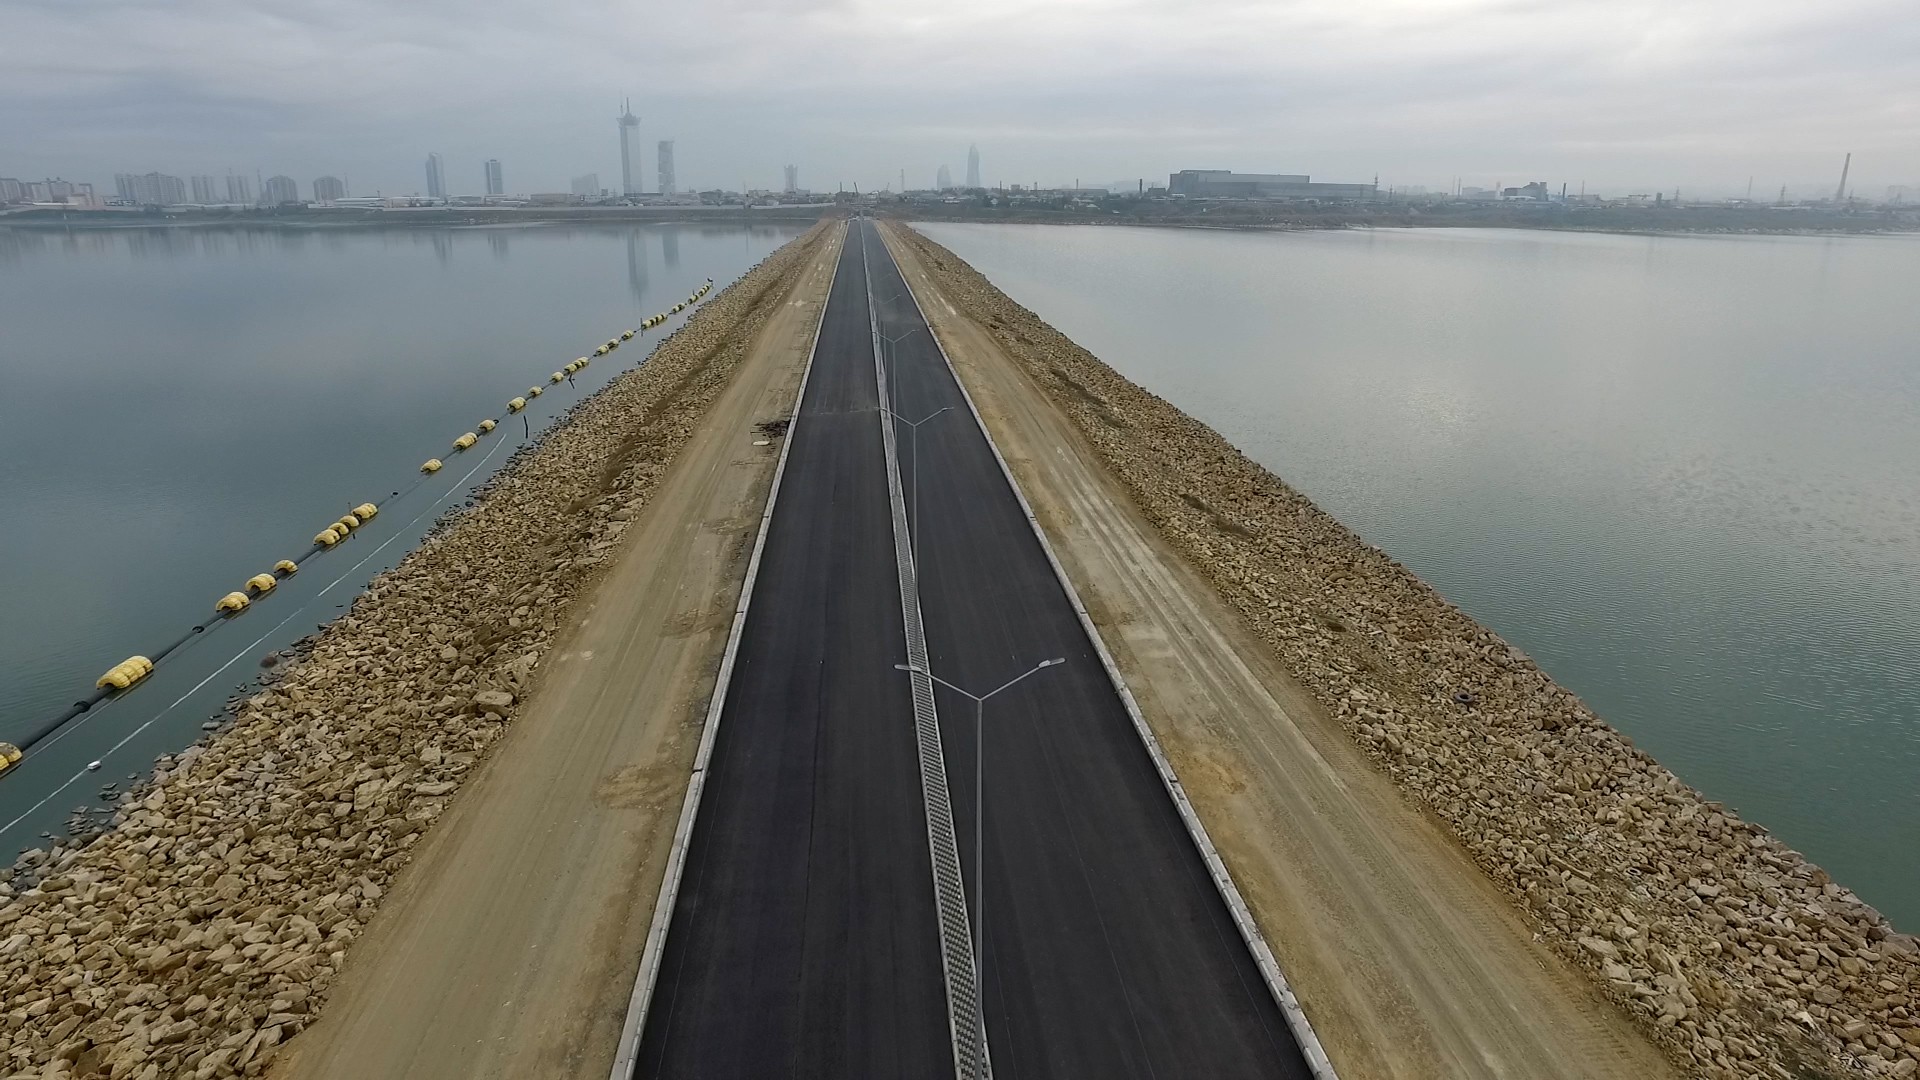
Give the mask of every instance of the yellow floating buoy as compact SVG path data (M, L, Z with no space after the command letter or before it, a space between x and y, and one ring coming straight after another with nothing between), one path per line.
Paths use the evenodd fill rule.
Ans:
M525 396L529 399L536 398L543 393L543 388L539 386L532 386Z
M510 413L518 413L526 407L527 401L525 397L514 397L508 401L507 406Z
M626 330L621 335L621 341L631 340L637 332L633 330Z
M429 459L420 466L420 472L427 474L431 474L437 472L444 466L440 459Z
M355 507L352 512L362 523L374 517L378 513L378 509L373 503L364 503Z
M482 434L490 433L497 426L497 422L493 419L489 418L480 422L477 427L478 432Z
M290 576L297 573L298 568L297 564L290 560L283 559L276 563L273 570L283 576Z
M230 614L240 612L249 606L251 602L245 593L235 591L226 595L217 602L216 610Z
M609 351L609 347L602 345L596 349L593 355L598 356L606 355Z
M262 573L249 578L246 583L246 588L249 592L259 595L263 595L273 589L277 583L277 579L272 574Z
M473 432L470 431L455 439L452 445L457 450L463 451L473 446L477 441L478 436Z
M136 655L111 668L97 680L96 687L123 690L144 678L153 671L153 662L146 657Z
M557 371L550 376L550 383L557 384L565 379L567 372Z
M358 524L357 520L348 515L334 524L332 528L344 539Z
M324 547L332 547L342 539L344 535L336 526L331 526L316 535L313 542L317 545Z
M22 753L17 747L10 743L0 742L0 773L4 773L18 763L22 758Z

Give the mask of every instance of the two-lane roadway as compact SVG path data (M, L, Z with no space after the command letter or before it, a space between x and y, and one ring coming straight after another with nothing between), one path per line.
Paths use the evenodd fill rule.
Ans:
M955 1068L909 678L894 668L906 659L898 568L881 423L896 423L897 469L916 542L919 605L933 674L980 693L1050 657L1068 658L989 702L984 727L984 859L975 861L975 736L972 702L941 689L939 728L969 906L984 873L984 908L971 912L984 937L984 1013L993 1071L1001 1077L1309 1077L1305 1058L1002 470L875 227L852 221L812 364L730 682L634 1074L643 1077L950 1077ZM876 323L894 412L913 421L946 409L917 431L884 415L875 368Z

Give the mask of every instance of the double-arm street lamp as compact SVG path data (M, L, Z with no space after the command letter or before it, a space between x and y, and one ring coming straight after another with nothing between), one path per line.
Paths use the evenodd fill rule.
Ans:
M895 664L896 669L926 676L930 680L973 701L975 705L976 730L974 891L973 924L976 980L981 1000L980 1013L982 1029L985 1023L984 999L985 995L983 942L984 938L983 771L984 758L983 725L984 704L989 699L1009 689L1042 670L1064 664L1066 658L1054 658L1040 661L1035 666L986 693L977 695L939 677L923 666L907 664ZM984 1062L984 1051L979 1058Z
M917 437L920 426L951 410L955 406L946 406L929 414L918 421L908 420L885 406L881 408L891 418L909 426L911 432L910 445L913 460L911 468L912 491L909 527L910 553L917 580L919 568L917 550L917 541L920 524L917 511L918 481L918 456Z

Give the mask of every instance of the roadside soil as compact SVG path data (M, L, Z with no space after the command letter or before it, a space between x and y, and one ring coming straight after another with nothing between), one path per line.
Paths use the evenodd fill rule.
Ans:
M889 229L889 245L993 434L1228 865L1342 1078L1659 1078L1679 1075L1663 1054L1579 970L1542 945L1517 910L1440 825L1407 801L1331 714L1286 672L1279 659L1145 517L1070 421L988 331L943 292L913 245Z
M837 236L816 251L645 506L631 521L606 577L572 610L523 712L423 843L357 944L318 1023L290 1044L269 1075L289 1080L400 1077L432 1079L601 1077L610 1068L748 554L780 446L754 426L790 414L840 247Z

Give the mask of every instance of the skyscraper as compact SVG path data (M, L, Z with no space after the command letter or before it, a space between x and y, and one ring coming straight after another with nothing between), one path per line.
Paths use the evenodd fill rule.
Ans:
M504 195L504 188L501 164L497 159L489 159L484 163L485 181L485 191L487 195Z
M332 176L324 176L313 181L314 198L316 202L333 202L337 201L345 196L345 187L342 181Z
M202 205L215 204L218 200L215 191L214 178L207 176L192 176L190 182L193 203Z
M447 193L444 176L444 168L441 155L436 152L430 152L426 161L427 195L433 198L445 198Z
M657 146L657 162L659 185L659 192L664 195L676 194L677 190L674 155L674 140L660 140Z
M966 188L975 189L982 187L980 169L980 157L977 145L970 145L968 153L966 183Z
M784 193L791 194L797 193L799 189L798 178L798 166L793 164L783 166L784 180Z
M633 143L636 137L639 118L631 112L630 101L623 102L623 114L616 119L619 126L622 164L623 195L637 194L641 188L635 183L633 168Z
M250 204L253 200L250 185L245 177L230 174L225 178L227 202L233 204Z
M950 190L953 186L949 167L943 164L937 169L936 186L937 190L945 191Z
M268 205L277 205L287 203L297 203L299 199L297 183L291 178L283 175L277 175L267 179L264 186L265 200Z

